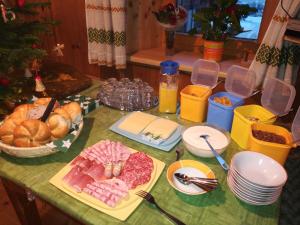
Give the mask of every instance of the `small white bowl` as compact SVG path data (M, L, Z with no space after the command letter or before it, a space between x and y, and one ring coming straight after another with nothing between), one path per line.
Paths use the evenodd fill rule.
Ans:
M188 151L197 156L209 158L210 157L214 157L214 155L207 144L204 139L199 136L202 135L210 135L207 139L214 148L219 154L223 153L230 142L230 136L225 132L212 126L208 125L199 125L201 126L196 126L190 127L183 132L182 137L183 142L186 147Z
M243 177L254 184L260 185L264 187L279 187L284 185L287 179L287 174L285 170L278 162L267 156L263 154L255 152L249 151L243 151L234 155L231 161L231 167L233 168Z

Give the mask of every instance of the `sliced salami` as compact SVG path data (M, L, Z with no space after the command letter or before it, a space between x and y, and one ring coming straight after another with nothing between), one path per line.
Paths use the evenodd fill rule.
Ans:
M120 176L118 178L126 183L129 189L133 189L140 185L147 183L151 178L151 176L153 169L153 160L144 153L140 152L138 152L130 155L128 159L125 164Z

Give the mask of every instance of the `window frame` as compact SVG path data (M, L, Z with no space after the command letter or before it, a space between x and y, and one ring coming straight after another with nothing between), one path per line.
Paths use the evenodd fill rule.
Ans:
M248 49L256 50L259 44L261 43L269 25L271 21L273 15L280 0L266 0L263 14L259 31L258 37L256 40L242 39L230 38L227 42L228 44L229 42L231 46L236 46L238 47L238 51ZM175 48L178 50L182 50L198 52L200 47L203 45L203 40L201 34L197 34L192 37L191 38L189 34L181 33L176 33L176 34ZM171 2L175 4L177 0L167 1L169 0L164 0L164 3L168 3ZM164 37L162 41L163 43L164 41ZM235 51L231 53L236 53L236 51ZM176 43L177 40L177 45ZM232 43L235 42L237 43ZM256 45L256 49L255 48Z

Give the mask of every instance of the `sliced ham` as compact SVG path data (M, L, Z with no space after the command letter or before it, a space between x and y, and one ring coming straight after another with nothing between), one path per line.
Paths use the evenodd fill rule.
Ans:
M103 164L113 163L113 164L117 163L121 161L125 161L129 158L130 154L130 152L127 147L122 144L119 142L114 142L109 140L105 140L98 143L84 150L80 155L82 157L91 161L95 161L99 163L101 162Z
M75 178L76 180L76 182L71 185L77 192L82 192L83 189L89 184L95 181L94 180L94 179L88 175L86 174L82 174Z
M63 181L66 181L64 182L69 183L73 178L74 177L79 176L77 175L81 174L82 169L81 167L76 165L77 166L75 166L63 177Z
M103 202L107 205L111 207L115 207L121 200L122 199L128 195L128 189L125 183L121 180L114 178L115 179L104 180L106 181L94 182L88 185L82 190L86 193L94 197Z
M90 168L83 172L86 174L93 178L93 179L97 181L98 180L102 180L107 179L104 175L104 166L101 164L94 163Z

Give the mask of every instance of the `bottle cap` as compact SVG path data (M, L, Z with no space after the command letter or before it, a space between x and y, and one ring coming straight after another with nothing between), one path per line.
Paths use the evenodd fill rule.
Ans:
M179 67L179 64L177 62L169 60L167 60L160 63L161 70L161 73L167 75L176 75Z

